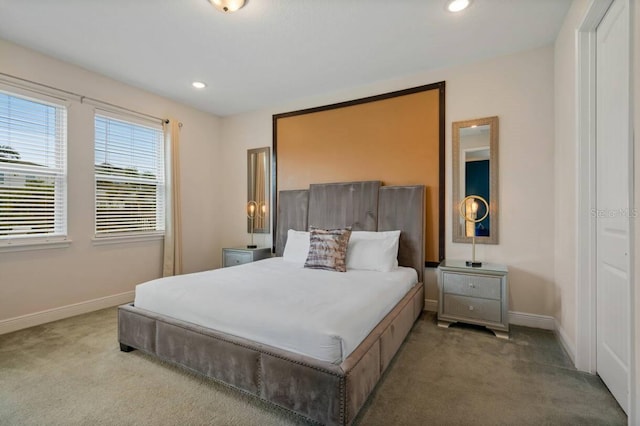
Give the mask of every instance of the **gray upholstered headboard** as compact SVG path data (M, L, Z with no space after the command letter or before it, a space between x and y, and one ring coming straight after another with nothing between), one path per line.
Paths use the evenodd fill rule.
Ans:
M351 226L354 231L376 231L401 230L398 258L399 265L416 268L419 281L423 281L424 261L424 185L406 186L382 186L381 181L365 181L310 185L309 189L280 191L279 196L275 238L276 256L282 256L286 242L288 229L306 231L311 226L328 229Z

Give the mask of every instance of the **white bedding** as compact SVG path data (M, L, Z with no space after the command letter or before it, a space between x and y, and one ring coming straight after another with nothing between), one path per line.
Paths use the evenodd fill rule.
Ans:
M135 306L171 317L329 362L339 363L350 354L417 281L415 269L401 267L390 272L351 270L345 273L307 269L277 257L238 266L153 280L136 286Z

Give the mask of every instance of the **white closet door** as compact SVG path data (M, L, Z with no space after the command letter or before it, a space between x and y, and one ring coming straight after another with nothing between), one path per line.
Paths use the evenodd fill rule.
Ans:
M596 160L597 250L597 372L626 413L629 408L630 323L630 211L631 165L632 157L630 127L630 25L629 0L615 0L597 28L596 62L597 100Z

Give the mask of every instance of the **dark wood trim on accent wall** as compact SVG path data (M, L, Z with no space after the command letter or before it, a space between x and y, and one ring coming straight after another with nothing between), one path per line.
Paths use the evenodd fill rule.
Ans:
M443 261L445 258L445 177L445 129L446 122L445 117L445 80L439 83L439 147L440 153L439 166L440 170L439 177L439 244L439 262Z
M443 102L442 94L445 86L445 81L440 82L387 93L337 103L294 111L283 113L273 115L274 121L280 118L284 118L312 113L324 111L373 102L420 92L438 89L441 89L441 97L440 102Z
M276 115L272 115L272 152L271 159L272 163L271 174L272 172L271 181L271 212L271 216L273 221L272 226L272 253L276 253L275 240L277 221L277 198L278 196L277 187L278 189L277 180L277 119Z
M276 233L277 221L277 199L278 193L277 170L277 120L279 119L335 109L377 101L430 90L439 90L439 201L439 208L438 223L439 233L438 256L440 261L445 259L445 161L445 103L446 85L445 81L439 82L396 91L332 104L272 115L272 135L273 139L272 146L272 214L273 220L272 237L272 250L275 254L275 244L273 237ZM425 261L425 267L437 267L440 263Z

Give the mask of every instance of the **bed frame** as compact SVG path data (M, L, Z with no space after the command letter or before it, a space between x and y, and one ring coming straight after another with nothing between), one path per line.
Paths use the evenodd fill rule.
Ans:
M416 268L419 281L348 357L340 364L334 364L214 330L137 308L131 304L120 306L118 310L118 334L121 350L126 352L137 349L166 361L182 366L319 423L330 425L351 425L423 309L424 303L423 273L424 269L424 186L382 186L379 181L311 185L308 190L280 191L276 233L276 256L282 256L288 229L307 230L309 226L328 228L352 226L353 230L378 231L401 230L398 260L400 265Z

